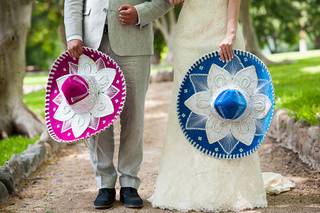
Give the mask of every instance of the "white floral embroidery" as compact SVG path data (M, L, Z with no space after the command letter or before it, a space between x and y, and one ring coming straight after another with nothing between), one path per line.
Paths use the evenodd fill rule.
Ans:
M115 96L118 90L112 86L116 73L116 69L106 68L102 59L100 58L95 62L89 57L85 55L81 55L79 59L79 65L69 63L69 74L61 77L57 79L57 84L60 92L53 101L59 106L54 115L55 119L63 122L63 130L65 131L71 128L75 137L81 136L85 131L89 127L95 130L98 128L100 118L111 114L115 111L112 103L111 98ZM93 96L84 99L85 104L80 100L78 108L70 106L65 99L61 91L61 87L63 83L69 76L75 74L82 76L86 79L91 79L91 84L89 80L89 89L91 87ZM110 98L109 95L113 95Z
M256 119L261 119L265 117L271 108L271 102L267 96L263 94L261 94L257 88L258 84L258 79L254 65L247 67L240 70L233 75L223 68L213 64L210 69L207 80L208 89L203 91L197 92L184 102L185 104L193 113L207 117L205 128L206 133L210 144L215 143L231 134L235 138L242 143L249 145L252 143L256 130ZM229 89L234 89L239 91L245 98L247 103L247 107L244 113L238 119L225 119L221 117L212 105L212 103L220 93Z

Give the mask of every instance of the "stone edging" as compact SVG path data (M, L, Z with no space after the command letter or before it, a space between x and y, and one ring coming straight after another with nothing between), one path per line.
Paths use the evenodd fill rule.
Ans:
M320 126L311 126L307 123L302 121L295 121L295 119L291 118L286 110L279 109L275 112L273 120L268 136L272 138L282 146L289 149L298 154L300 159L314 169L320 171Z
M39 140L34 144L29 145L27 149L23 153L13 156L4 166L0 167L0 202L6 201L10 194L17 192L19 184L22 180L28 177L42 165L42 163L49 159L62 145L52 140L49 136L47 132L43 132Z

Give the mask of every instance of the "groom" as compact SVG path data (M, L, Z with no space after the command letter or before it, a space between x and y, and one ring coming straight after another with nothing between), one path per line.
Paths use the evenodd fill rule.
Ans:
M170 7L169 3L165 0L65 0L65 18L64 18L68 48L70 55L77 58L83 53L83 45L99 50L109 55L117 62L124 72L127 89L127 95L125 107L121 115L121 124L120 143L118 159L118 171L120 174L120 201L127 207L139 208L143 206L143 202L137 191L140 181L137 175L141 164L143 153L143 130L144 104L146 92L148 86L150 69L150 57L153 53L153 36L152 21L165 14ZM99 193L94 203L95 208L110 208L115 200L115 185L117 178L117 172L113 164L114 144L113 126L96 137L90 139L89 147L91 162L95 172L97 185L99 189Z

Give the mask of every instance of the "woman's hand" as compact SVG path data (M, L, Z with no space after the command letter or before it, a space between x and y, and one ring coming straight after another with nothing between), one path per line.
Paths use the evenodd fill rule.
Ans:
M219 47L219 52L220 56L223 61L223 62L227 62L233 59L233 43L235 40L235 35L227 35L225 39L224 40L220 42Z
M174 6L174 5L178 5L179 4L184 3L184 0L168 0L169 3Z

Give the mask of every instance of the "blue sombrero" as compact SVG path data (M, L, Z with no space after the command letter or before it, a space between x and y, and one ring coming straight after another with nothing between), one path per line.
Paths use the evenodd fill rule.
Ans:
M216 158L240 158L249 155L258 149L262 142L270 126L272 120L274 109L274 91L270 74L267 68L261 60L251 53L239 50L234 50L234 58L230 61L226 63L222 62L218 52L211 53L201 58L193 64L185 76L180 86L177 102L177 109L179 122L184 134L190 143L196 148L202 152Z

